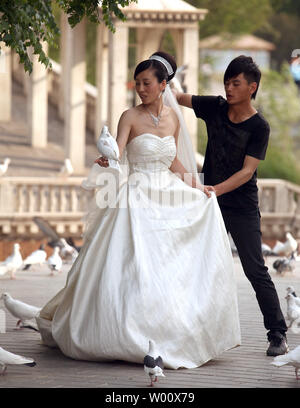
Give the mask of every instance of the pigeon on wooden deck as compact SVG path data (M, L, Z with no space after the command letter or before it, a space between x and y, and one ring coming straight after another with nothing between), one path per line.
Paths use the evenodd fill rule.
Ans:
M13 253L9 256L2 262L0 264L0 276L7 274L5 273L10 273L11 279L16 279L15 274L18 269L22 266L23 262L22 256L20 252L20 246L17 242L14 245Z
M297 251L298 245L297 241L294 238L290 232L286 232L286 240L285 242L277 241L275 245L272 249L275 255L284 254L285 256L289 256Z
M151 386L155 385L153 383L158 381L158 377L160 376L165 377L164 373L163 372L164 366L162 358L155 350L155 346L153 341L149 340L149 349L148 353L144 358L144 371L149 375L151 382L150 386Z
M296 304L295 297L290 293L286 296L287 304L287 318L290 322L289 326L288 327L295 333L299 333L300 331L300 307Z
M276 255L272 250L270 246L264 243L262 243L261 248L262 248L262 252L263 256L267 256Z
M51 271L51 275L54 275L54 271L61 272L62 264L62 259L59 254L60 250L59 246L55 247L52 255L47 259L47 263Z
M291 294L295 297L294 298L296 305L300 307L300 299L297 295L293 286L289 286L285 289L287 290L287 294Z
M18 319L17 324L16 323L17 328L30 328L34 330L38 331L37 324L36 326L35 318L38 314L40 312L41 308L36 307L23 302L19 300L15 299L8 293L4 292L0 297L4 302L6 308L12 315Z
M72 253L72 258L76 258L78 254L80 248L79 246L79 250L75 245L69 245L69 243L65 240L67 239L62 238L56 233L55 229L51 226L49 222L41 217L33 217L33 220L35 223L44 234L46 236L51 239L46 244L52 248L59 247L61 251L66 252L70 251L68 252ZM72 238L68 238L72 242L73 242Z
M65 259L70 259L74 262L78 255L79 254L77 250L72 246L67 243L66 239L62 238L59 240L62 242L63 246L64 247L60 248L60 255Z
M9 365L25 365L31 367L35 367L36 363L32 358L28 358L23 356L12 353L0 347L0 366L2 366L2 369L0 373L2 376L5 372L8 364Z
M33 265L38 264L40 265L46 262L47 254L45 250L44 249L45 245L43 244L41 244L38 250L32 252L24 261L24 266L23 270L27 270Z
M296 380L300 380L300 376L298 376L298 371L300 368L300 346L298 346L293 350L291 351L286 354L277 356L274 359L271 363L271 364L275 366L280 367L284 365L290 365L294 367L295 369Z
M287 258L288 257L280 258L278 259L273 262L273 267L276 271L277 273L281 274L288 271L291 272L292 272L295 270L296 266L296 262L294 252Z

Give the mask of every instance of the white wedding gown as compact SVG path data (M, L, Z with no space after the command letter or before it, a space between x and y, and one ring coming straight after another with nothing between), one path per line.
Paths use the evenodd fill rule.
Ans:
M66 285L42 310L37 320L44 343L50 346L58 346L65 355L75 359L100 361L121 360L142 364L148 349L149 339L153 340L167 368L176 369L180 367L195 368L241 343L234 268L229 241L215 194L208 198L202 191L190 187L168 169L177 153L174 136L159 137L149 133L144 133L127 143L127 155L130 167L130 174L151 176L150 195L148 183L125 182L119 189L119 202L128 203L122 208L99 209L94 225L69 273ZM157 197L165 193L167 198L170 194L184 194L184 205L168 204Z

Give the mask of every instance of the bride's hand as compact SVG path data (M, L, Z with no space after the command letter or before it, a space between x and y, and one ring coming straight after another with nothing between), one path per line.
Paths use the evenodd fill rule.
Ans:
M108 159L104 156L97 158L94 162L94 163L98 163L101 167L107 167L109 166Z
M216 195L216 191L214 187L212 186L207 185L203 185L200 189L209 197L211 197L211 192L214 192Z

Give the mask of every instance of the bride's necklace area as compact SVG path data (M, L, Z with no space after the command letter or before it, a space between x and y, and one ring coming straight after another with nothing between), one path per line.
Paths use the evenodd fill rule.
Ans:
M151 112L144 104L145 108L150 115L151 118L156 128L157 127L159 126L159 121L160 123L162 112L162 108L161 111L158 116L156 116L153 114Z

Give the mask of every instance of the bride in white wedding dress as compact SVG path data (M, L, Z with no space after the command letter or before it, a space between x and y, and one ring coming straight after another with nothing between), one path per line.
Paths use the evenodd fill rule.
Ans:
M121 156L128 160L129 168L128 179L118 186L116 205L95 209L85 237L84 244L68 275L66 286L42 309L37 319L43 342L50 346L58 346L65 355L75 359L101 361L121 360L143 364L143 359L148 351L149 339L153 340L166 368L176 369L180 367L195 368L218 356L223 352L239 345L241 340L233 262L230 245L217 200L212 187L201 185L196 175L184 176L187 171L177 156L180 125L176 114L172 108L164 104L162 96L168 82L176 70L176 63L168 54L156 53L150 59L139 64L135 72L136 90L141 99L141 104L123 113L119 122L117 140ZM107 159L103 157L96 160L95 166L100 170L108 166Z

